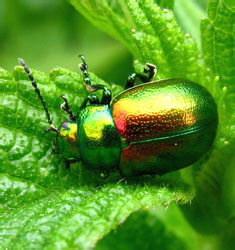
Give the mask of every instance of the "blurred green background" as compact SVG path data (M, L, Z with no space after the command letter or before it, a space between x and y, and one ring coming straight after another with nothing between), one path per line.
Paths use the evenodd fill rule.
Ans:
M82 53L86 56L89 66L89 70L93 72L106 81L118 84L124 84L128 75L133 72L132 62L133 58L129 52L123 45L95 27L91 24L68 3L70 2L63 0L39 0L35 1L27 0L0 0L0 66L11 72L18 63L17 58L22 56L30 67L48 74L50 70L58 66L69 69L76 72L79 61L78 54ZM189 0L175 0L175 15L184 32L190 32L195 38L200 47L200 36L199 27L201 17L206 16L206 0L191 0L193 2L197 2L193 13L187 10L187 3ZM192 23L183 21L190 14ZM196 17L192 19L192 14Z
M132 57L125 47L121 43L116 41L92 25L70 5L67 1L61 0L41 0L37 1L23 0L0 0L0 66L11 72L14 66L18 64L17 60L18 56L24 58L28 65L33 68L48 74L50 70L57 66L69 69L73 71L78 71L77 65L80 62L77 55L81 53L85 55L89 64L90 71L94 72L106 81L118 83L122 83L126 79L127 75L133 71L132 66Z

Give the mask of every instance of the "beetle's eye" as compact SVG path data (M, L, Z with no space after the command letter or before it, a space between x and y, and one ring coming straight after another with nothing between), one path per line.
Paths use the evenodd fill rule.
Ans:
M66 129L70 128L69 127L69 123L70 122L66 121L61 124L61 128Z

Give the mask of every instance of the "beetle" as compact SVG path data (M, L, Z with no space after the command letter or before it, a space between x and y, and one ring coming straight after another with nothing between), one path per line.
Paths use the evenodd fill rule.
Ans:
M82 62L79 66L83 76L83 80L88 91L92 92L103 90L101 101L96 95L91 94L85 99L76 115L71 111L67 98L62 94L64 102L60 108L69 115L69 120L62 123L57 129L52 122L48 108L28 67L23 60L19 58L19 62L24 68L43 106L50 127L47 131L56 133L54 145L56 152L62 155L67 164L67 169L70 163L81 161L85 167L106 177L113 171L118 171L124 176L135 176L147 174L153 175L157 174L162 175L188 166L195 162L211 148L216 135L218 120L217 106L212 96L205 88L198 84L184 79L173 79L153 80L157 70L155 65L147 62L143 75L134 73L129 76L125 86L125 90L112 99L112 93L108 88L102 85L92 83L88 74L88 67L84 56L80 55ZM135 86L136 77L144 83Z

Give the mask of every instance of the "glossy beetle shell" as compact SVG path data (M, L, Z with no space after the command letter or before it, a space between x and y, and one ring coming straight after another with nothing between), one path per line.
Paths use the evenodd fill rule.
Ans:
M197 160L208 151L214 140L216 133L218 117L217 116L217 108L213 98L205 88L195 83L186 80L178 79L167 79L140 85L127 90L114 98L111 104L111 112L117 129L121 136L131 144L123 148L120 163L120 168L124 175L137 175L147 173L153 173L162 174L188 166Z
M167 80L162 80L140 85L123 92L114 99L111 104L112 115L116 126L121 136L131 142L159 138L184 133L213 124L217 127L217 111L215 103L212 97L204 87L189 81L178 79L171 79Z
M64 101L61 107L69 116L70 121L63 122L59 129L53 125L48 108L28 67L21 57L19 60L30 80L43 106L49 125L48 131L56 132L54 151L61 154L65 160L68 168L70 163L80 161L88 168L105 176L112 171L120 171L123 175L162 174L186 167L198 160L204 154L208 151L212 144L216 135L218 119L217 108L213 98L207 90L198 84L182 79L170 79L154 81L127 89L111 101L111 91L101 84L92 84L87 71L88 67L84 56L80 55L82 62L79 66L83 75L83 79L88 91L92 92L103 89L103 94L101 100L95 95L89 95L83 102L77 115L72 113L65 95L61 96ZM147 62L148 70L144 70L150 80L155 75L156 66ZM145 79L145 78L132 73L128 78L126 88L133 86L136 78Z

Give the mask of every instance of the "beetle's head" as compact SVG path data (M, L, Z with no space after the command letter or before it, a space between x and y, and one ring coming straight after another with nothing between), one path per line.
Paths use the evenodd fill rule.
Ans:
M62 106L62 110L65 110L70 116L68 117L72 120L70 121L66 121L62 123L59 129L55 127L53 123L52 122L50 113L45 101L42 96L42 95L34 78L30 70L26 64L25 63L23 59L19 58L19 62L23 67L29 78L41 102L47 118L49 126L49 130L48 128L47 131L51 131L56 133L56 136L54 142L54 151L59 154L61 154L63 158L67 161L72 162L78 161L80 160L80 156L78 148L77 137L77 125L75 120L76 120L69 108L66 98L62 95L61 97L63 98L65 102Z
M56 135L54 142L55 150L56 153L61 154L63 158L67 161L73 162L81 160L80 159L80 155L78 147L77 136L77 123L74 121L66 121L61 124L61 125L57 134Z

